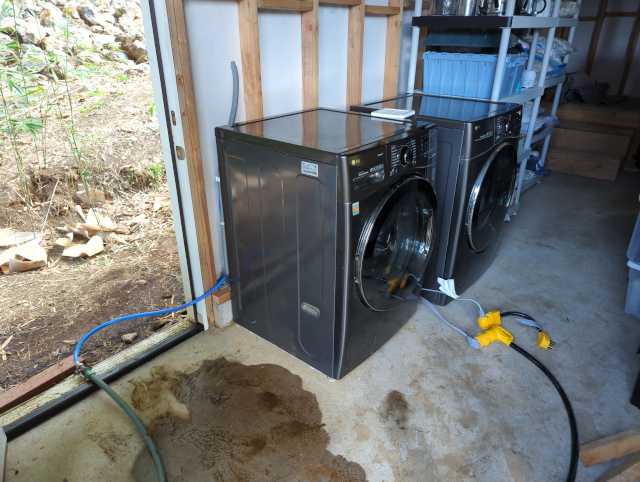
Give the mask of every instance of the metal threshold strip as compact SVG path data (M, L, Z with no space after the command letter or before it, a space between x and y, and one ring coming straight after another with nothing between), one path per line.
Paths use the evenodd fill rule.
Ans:
M98 389L96 385L87 381L80 375L73 375L35 397L0 415L0 421L9 441L15 438L81 400ZM200 323L196 323L186 320L150 337L143 341L106 360L95 365L93 369L104 382L110 383L204 330L204 326Z

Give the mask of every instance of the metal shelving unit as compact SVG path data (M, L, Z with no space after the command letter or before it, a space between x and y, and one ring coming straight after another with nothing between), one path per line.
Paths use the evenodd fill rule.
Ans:
M535 58L536 48L541 29L548 29L546 46L552 46L556 28L561 27L570 27L569 42L572 41L578 21L577 15L573 18L558 18L561 0L554 0L551 14L546 16L514 16L515 0L507 0L504 16L422 16L422 0L416 0L414 14L412 22L413 30L408 92L413 92L419 35L419 29L424 27L435 28L456 28L463 29L474 28L483 29L498 28L502 29L500 46L491 96L491 102L507 102L523 104L533 100L532 111L528 129L523 146L519 147L518 156L519 170L514 204L510 210L507 217L518 212L521 193L539 182L542 176L523 182L527 159L531 151L531 145L544 138L544 145L541 155L541 163L544 164L550 139L555 127L547 128L534 136L535 123L537 119L541 98L547 88L558 86L550 115L555 116L565 76L547 79L545 75L540 75L536 86L499 99L511 29L531 29L533 37L528 62L526 68L532 71ZM545 48L540 74L546 73L550 58L551 48ZM569 60L566 55L564 61Z

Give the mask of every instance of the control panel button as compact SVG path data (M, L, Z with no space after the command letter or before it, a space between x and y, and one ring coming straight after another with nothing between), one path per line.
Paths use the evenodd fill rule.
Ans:
M412 150L407 146L403 146L401 150L400 157L400 163L404 166L412 165L414 162L414 156Z

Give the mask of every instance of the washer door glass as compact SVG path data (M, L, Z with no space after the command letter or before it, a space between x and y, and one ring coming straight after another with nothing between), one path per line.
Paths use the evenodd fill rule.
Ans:
M387 311L401 303L407 296L418 294L416 290L419 280L424 274L432 249L434 235L435 211L431 186L423 177L413 176L400 181L382 199L365 225L358 245L356 261L356 277L358 292L361 299L368 308L377 311Z
M481 252L487 249L498 237L508 210L508 206L514 190L517 176L517 151L512 145L504 143L495 150L489 160L485 163L472 188L467 212L466 225L466 231L468 243L471 249L476 252Z

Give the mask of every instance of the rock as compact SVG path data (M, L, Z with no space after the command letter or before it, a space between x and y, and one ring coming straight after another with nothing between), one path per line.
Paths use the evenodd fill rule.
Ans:
M42 3L42 9L39 15L40 24L43 26L48 27L53 23L59 23L63 19L63 15L61 10L57 7L49 3Z
M32 18L24 21L22 25L18 24L17 28L17 32L20 42L24 44L30 44L40 46L42 42L42 39L46 36L46 32L43 27L40 27L35 19Z
M121 336L121 340L125 343L130 344L138 337L138 333L136 332L132 333L125 334Z
M136 284L140 286L142 286L147 284L147 281L145 280L140 280L136 281Z
M89 0L94 7L96 7L96 8L101 6L101 0Z
M119 35L115 38L120 42L120 48L131 58L136 61L140 61L141 58L146 57L147 53L146 45L143 40L142 34L138 32L133 32Z
M98 25L94 25L90 27L90 31L95 34L100 34L104 32L104 28L102 26Z
M173 293L172 293L169 291L164 291L163 296L164 299L169 299L173 297Z
M127 14L127 9L125 5L118 4L113 6L114 10L114 17L119 18Z
M106 56L115 61L127 61L130 59L129 58L125 52L118 50L117 50L105 53Z
M78 10L78 4L74 1L72 0L67 3L64 8L63 13L66 16L70 15L71 17L75 19L79 19L80 17Z
M90 4L84 3L77 7L78 15L84 20L87 25L91 26L97 24L96 19L96 13L93 6Z
M65 5L65 2L62 0L49 0L50 3L62 9Z
M51 73L61 80L67 78L68 74L68 66L65 62L57 61L50 65L50 69Z
M157 320L152 323L152 330L155 331L159 330L170 322L170 320L166 319L160 319L158 320Z

